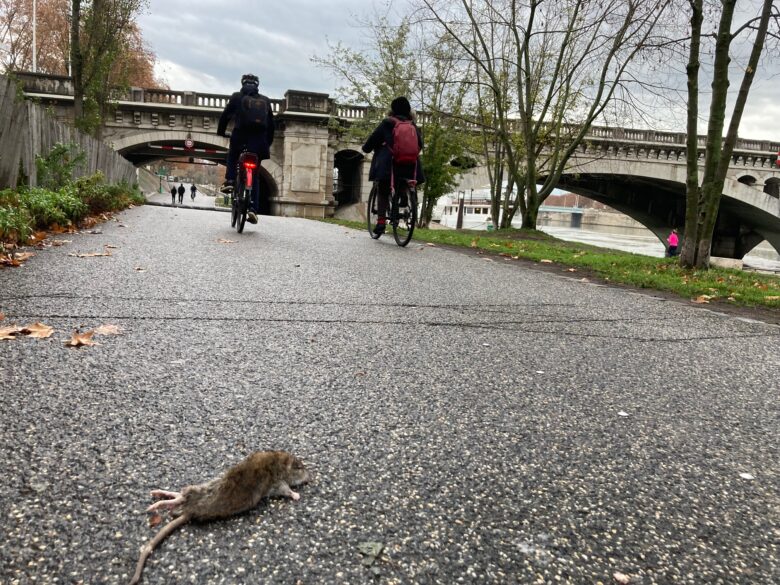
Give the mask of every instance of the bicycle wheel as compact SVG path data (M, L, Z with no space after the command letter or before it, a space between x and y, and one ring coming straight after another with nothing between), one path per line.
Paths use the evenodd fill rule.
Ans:
M377 186L375 182L370 192L367 207L367 228L372 239L377 239L381 236L374 233L373 229L378 220L377 201Z
M249 205L249 201L251 194L249 189L243 188L243 194L238 196L238 214L236 227L237 233L242 233L246 222Z
M416 189L409 187L407 194L407 205L400 208L398 195L393 195L392 210L392 220L393 232L396 243L402 247L406 246L411 240L417 218L417 202Z

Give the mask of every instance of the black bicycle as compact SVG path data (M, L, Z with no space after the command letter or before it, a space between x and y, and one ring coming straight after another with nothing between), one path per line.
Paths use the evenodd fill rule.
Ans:
M392 227L395 241L399 246L404 247L411 241L417 218L417 196L415 180L407 180L407 189L405 193L399 194L397 190L392 189L389 204L390 208L387 220ZM373 239L377 239L382 235L374 233L373 229L378 220L378 185L374 183L369 196L367 208L367 225L369 233Z
M242 233L246 222L248 213L251 208L251 203L253 186L256 179L256 171L259 165L259 159L257 155L247 151L243 151L239 157L236 178L236 183L231 198L231 227L235 227L238 233Z

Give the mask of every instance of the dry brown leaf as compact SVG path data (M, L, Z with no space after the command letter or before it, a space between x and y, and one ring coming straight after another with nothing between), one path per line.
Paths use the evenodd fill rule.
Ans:
M570 272L577 272L577 269L575 268L568 268L567 271Z
M115 325L102 325L94 329L94 334L99 335L120 335L121 331L119 327Z
M138 266L133 269L136 271L141 272L145 272L146 270L147 269L139 266Z
M35 253L31 252L20 252L22 253L18 253L14 254L14 259L18 261L19 262L23 262L36 255Z
M428 242L427 241L426 246L434 247L437 245L431 242Z
M55 239L50 242L52 246L58 247L66 244L71 242L71 240L65 240Z
M105 244L105 248L110 249L118 249L118 246L114 245L107 244L106 246Z
M7 327L0 328L0 340L14 340L17 334L20 333L22 328L18 326L11 326Z
M690 300L694 303L701 304L708 304L711 298L714 298L709 295L702 295Z
M149 527L152 528L157 526L161 523L162 519L161 515L157 513L153 513L149 518Z
M780 296L765 296L764 299L765 300L769 301L780 300Z
M470 247L474 248L478 247L478 244L476 239L475 239L471 241Z
M216 241L219 243L225 244L229 244L236 243L236 241L223 238L220 238Z
M622 585L628 585L631 581L631 577L625 574L617 571L613 573L614 580Z
M543 263L553 263L553 261L549 259L542 259L538 262Z
M66 346L70 347L93 346L97 344L91 340L95 332L91 330L84 333L79 333L78 331L74 331L70 340L64 343Z
M40 339L44 339L49 337L54 333L54 328L39 322L37 322L32 325L23 327L20 332L21 333L30 337Z
M104 257L112 255L110 251L102 252L80 253L70 253L67 255L74 257L82 258L99 257Z
M5 314L2 312L0 312L0 321L4 320L5 318Z

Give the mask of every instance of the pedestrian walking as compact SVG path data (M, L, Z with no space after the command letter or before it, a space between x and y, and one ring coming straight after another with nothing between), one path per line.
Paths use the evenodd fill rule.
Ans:
M170 191L172 198L172 205L175 205L176 203L177 190L175 186L172 186Z
M183 196L185 192L185 188L184 187L182 182L178 188L178 199L180 206L183 202Z
M678 249L679 239L676 227L675 229L672 230L667 239L668 245L668 257L675 257L678 253Z
M191 196L191 200L194 201L196 194L196 190L197 192L196 186L193 184L192 183L190 190Z

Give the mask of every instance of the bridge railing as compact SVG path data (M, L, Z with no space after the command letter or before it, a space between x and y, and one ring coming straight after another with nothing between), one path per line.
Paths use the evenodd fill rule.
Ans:
M288 90L283 99L271 99L271 105L274 113L293 112L307 112L322 115L332 115L347 122L365 119L372 108L358 105L337 104L326 94ZM229 95L180 91L156 88L133 88L114 96L118 101L123 101L223 109L229 99ZM599 126L592 126L587 133L587 139L596 142L611 142L624 144L655 145L678 149L686 147L686 133ZM26 92L56 95L73 95L72 80L68 77L61 77L25 72L15 72L16 76L20 79ZM755 152L772 153L780 152L780 142L738 139L734 154ZM429 121L430 115L425 112L418 112L418 120L423 124ZM519 119L510 120L510 131L518 131ZM706 145L706 136L698 136L698 148L703 149ZM477 125L464 120L460 122L464 127L477 129ZM577 127L571 126L568 131L576 131Z

